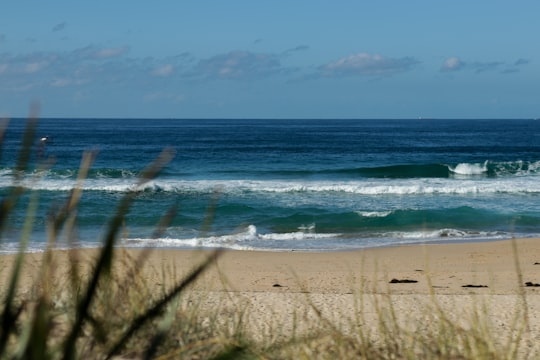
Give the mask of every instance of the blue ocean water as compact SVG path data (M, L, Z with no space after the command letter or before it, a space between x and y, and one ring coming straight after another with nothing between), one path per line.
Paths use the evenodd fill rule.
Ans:
M259 120L91 119L40 119L38 126L32 160L35 166L25 174L21 184L26 190L9 219L9 228L2 242L2 251L13 251L17 246L30 199L37 195L39 199L29 250L44 248L48 215L66 202L73 187L84 150L97 150L97 157L83 186L83 194L77 216L77 233L69 236L75 246L97 246L120 199L129 191L137 191L137 198L126 218L119 245L162 247L221 247L239 249L291 250L338 250L401 244L446 241L480 241L519 237L540 236L540 120ZM12 119L5 133L0 161L0 195L3 199L14 185L15 166L26 122L22 119ZM157 179L137 188L138 174L165 148L173 148L176 154ZM174 203L180 208L171 224L158 239L152 235L158 221ZM211 227L203 231L210 204L215 203ZM46 170L38 170L39 157L53 162ZM49 140L43 146L38 139L49 135ZM62 238L58 246L68 246L68 241Z

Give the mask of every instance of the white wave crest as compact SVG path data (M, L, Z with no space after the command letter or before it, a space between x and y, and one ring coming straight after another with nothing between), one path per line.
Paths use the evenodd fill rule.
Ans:
M480 175L488 172L488 161L486 161L482 164L478 163L461 163L459 164L454 167L449 166L449 170L454 173L460 175Z
M305 195L326 193L331 194L351 194L372 196L385 195L427 195L450 194L464 195L469 194L495 194L499 193L516 194L540 194L540 182L535 176L527 177L516 176L492 179L484 178L418 179L367 181L362 180L342 182L322 181L288 181L268 180L264 181L246 180L192 180L160 179L148 182L143 185L138 185L128 179L96 179L88 180L83 183L83 190L113 192L122 192L135 191L196 194L210 194L218 190L222 194L264 196L298 194ZM35 190L58 191L70 191L76 184L75 180L63 179L43 179L36 181L22 181L20 185ZM12 181L8 178L0 177L0 188L13 185ZM362 216L383 216L383 213L376 214L358 213Z
M363 217L368 217L372 218L381 217L385 217L391 214L392 214L393 211L356 211L357 214Z
M509 176L513 175L518 176L535 176L539 175L540 171L540 161L530 162L519 160L518 161L508 162L501 162L493 164L495 169L495 174L503 176Z
M215 236L184 238L171 238L149 239L133 238L124 240L123 245L133 247L184 247L195 248L199 247L206 248L225 248L238 250L271 249L276 249L276 246L268 245L273 242L286 243L307 240L336 238L342 234L319 234L312 232L314 230L308 227L307 231L301 231L285 233L275 233L259 234L255 225L249 225L242 231L235 234Z
M0 169L0 176L11 176L13 173L14 172L10 169L6 168L2 169Z
M421 231L399 232L388 232L383 234L384 237L395 239L406 239L407 241L416 240L428 240L461 239L471 239L475 238L486 239L495 239L508 237L509 235L504 233L484 231L471 231L449 228L441 228L443 229Z
M308 232L298 231L300 232L282 233L278 233L262 234L258 237L263 240L284 241L298 240L317 239L325 239L338 237L342 234L336 234L330 233L320 234Z

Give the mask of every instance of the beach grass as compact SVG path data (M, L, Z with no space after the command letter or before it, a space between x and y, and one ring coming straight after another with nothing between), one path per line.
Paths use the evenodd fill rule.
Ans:
M405 298L409 303L403 307L404 297L351 279L351 291L344 295L310 293L298 277L300 291L291 294L261 293L246 294L239 291L216 291L194 286L205 281L205 272L217 269L225 288L229 277L216 266L224 251L201 251L201 260L186 272L163 265L157 268L148 262L152 249L130 252L117 247L126 215L138 192L127 192L118 204L115 215L110 219L99 249L91 251L74 249L66 251L53 250L59 236L69 237L75 232L78 203L83 195L82 184L96 154L83 154L77 183L63 206L51 210L48 221L48 248L36 258L39 262L33 264L25 250L30 240L39 196L36 192L25 197L27 212L20 240L20 251L11 262L0 256L0 269L6 286L0 289L0 358L5 359L350 359L510 359L531 357L522 338L529 325L526 292L519 293L511 325L503 335L495 333L487 315L491 311L489 297L473 298L466 309L456 309L451 313L441 301L447 299L432 293L422 296L422 302L415 297ZM20 203L28 190L20 184L30 167L37 122L37 110L32 110L22 143L11 190L1 201L0 231L3 239L13 208ZM155 178L174 156L174 151L166 150L140 174L139 186ZM156 226L156 237L172 220L178 210L174 205ZM207 217L201 222L201 231L207 231L212 222L214 204L210 204ZM517 282L523 283L518 256L514 251ZM336 301L346 298L351 306L331 306ZM29 284L25 280L27 272L37 274ZM157 276L147 277L144 272L153 271ZM57 266L63 261L68 263L67 269ZM262 312L266 314L263 321L256 317ZM36 166L51 166L46 160ZM431 281L427 273L424 281Z

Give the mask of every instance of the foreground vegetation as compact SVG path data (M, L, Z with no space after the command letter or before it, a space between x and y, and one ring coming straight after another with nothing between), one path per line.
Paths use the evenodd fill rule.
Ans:
M207 294L190 288L220 256L220 251L213 252L189 273L182 276L163 271L163 284L173 284L159 291L140 274L148 255L144 250L139 258L133 258L115 246L121 234L124 218L137 195L136 191L128 192L118 204L116 214L110 220L100 248L93 257L83 258L76 249L63 254L69 258L70 267L68 273L58 273L54 247L61 233L69 238L74 231L82 184L96 154L88 153L83 155L77 183L63 207L52 212L47 220L49 238L48 247L37 266L37 279L32 285L23 285L23 273L28 270L25 249L31 236L37 200L32 194L23 198L28 200L25 224L21 232L20 251L8 268L5 256L0 258L0 271L7 274L4 288L0 288L0 359L107 359L111 358L174 359L313 359L355 358L377 359L511 359L528 354L520 352L521 336L526 327L527 311L518 311L509 339L501 344L495 340L485 319L485 308L479 306L466 326L451 319L439 307L435 298L426 312L428 325L424 331L411 330L402 324L394 310L391 297L377 297L375 301L375 320L369 319L373 326L364 326L368 320L363 313L364 293L357 294L357 303L346 326L340 327L325 316L306 293L293 315L293 331L287 330L278 323L272 325L271 336L261 337L254 333L248 306L232 294ZM22 142L11 191L0 200L0 235L2 239L9 226L10 214L27 191L20 183L31 163L37 117L32 113ZM139 185L154 178L175 154L166 149L154 162L141 172ZM172 221L178 209L171 208L156 227L155 237ZM219 306L203 306L208 296L220 296ZM212 221L212 205L202 223L202 232ZM46 161L36 166L49 166Z

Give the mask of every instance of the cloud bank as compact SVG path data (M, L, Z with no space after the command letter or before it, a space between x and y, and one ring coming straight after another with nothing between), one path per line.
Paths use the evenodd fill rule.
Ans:
M199 59L188 52L166 57L132 57L129 46L106 47L94 45L89 45L69 51L34 52L21 54L0 53L0 95L30 97L52 94L56 91L63 96L80 92L87 98L102 96L105 91L127 93L136 101L140 100L148 102L163 101L185 104L186 97L192 98L191 94L196 87L198 92L211 82L264 82L270 79L286 84L301 81L315 81L321 78L346 79L391 77L416 70L421 61L412 56L392 57L364 52L349 55L330 62L314 64L302 68L290 66L288 62L297 54L302 53L303 58L310 55L309 45L300 45L275 52L262 52L235 50ZM521 57L511 63L492 61L464 61L458 57L452 56L444 60L439 70L445 72L471 71L475 73L494 72L509 74L517 72L531 62ZM55 26L56 31L61 31L66 25L62 23ZM0 35L0 42L4 40L4 36Z
M273 54L255 53L244 51L233 51L229 53L217 55L207 59L200 60L193 71L195 75L208 79L252 79L258 77L264 77L278 73L283 69L279 57Z
M521 58L512 63L507 63L499 61L479 61L465 62L456 56L446 58L440 68L440 72L455 72L465 70L470 70L478 74L486 72L495 71L506 74L510 73L519 72L519 68L530 63L528 60Z
M320 75L327 77L369 76L388 76L412 70L419 62L415 59L411 57L393 58L385 57L378 54L358 53L321 66L319 67Z

